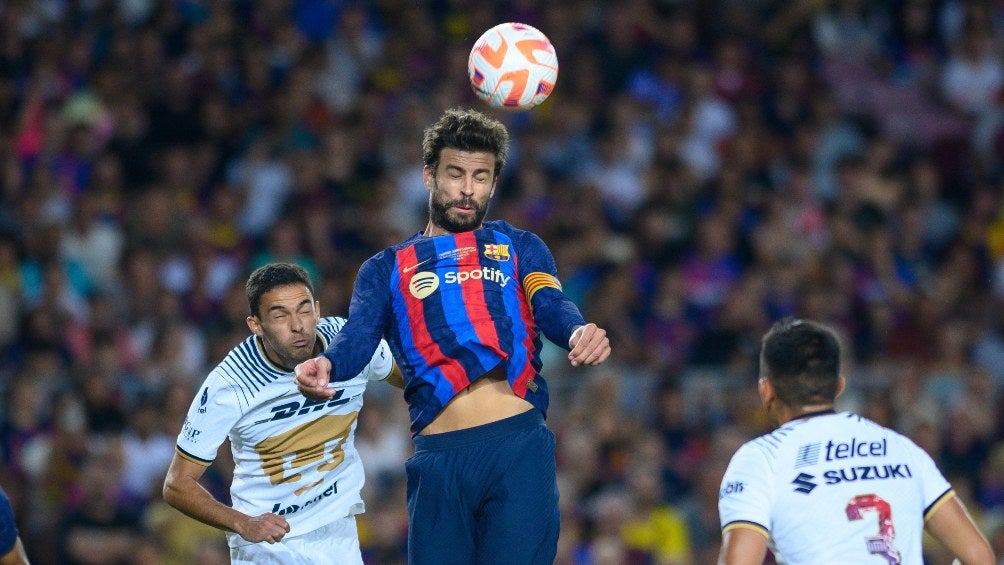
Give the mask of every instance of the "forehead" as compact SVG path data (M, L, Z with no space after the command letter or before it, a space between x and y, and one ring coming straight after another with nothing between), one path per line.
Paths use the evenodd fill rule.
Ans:
M479 170L494 170L495 164L495 157L493 153L489 151L467 151L450 147L444 147L440 153L440 165L443 167L454 167L469 171Z
M275 287L261 295L260 303L260 312L266 312L272 308L277 307L292 309L296 307L304 301L313 302L312 294L306 286L302 284L289 284Z

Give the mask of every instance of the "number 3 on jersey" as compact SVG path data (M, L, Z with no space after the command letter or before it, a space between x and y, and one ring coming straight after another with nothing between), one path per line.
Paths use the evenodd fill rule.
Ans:
M901 565L901 553L893 547L892 542L895 536L895 529L893 524L891 508L888 502L875 494L864 494L856 496L850 500L845 509L848 520L854 521L863 519L866 512L875 512L878 516L878 535L865 538L869 553L879 555L885 558L890 565Z

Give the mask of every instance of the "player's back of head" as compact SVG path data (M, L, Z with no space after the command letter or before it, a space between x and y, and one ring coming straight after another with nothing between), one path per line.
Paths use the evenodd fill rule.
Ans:
M769 379L781 401L790 406L802 406L832 403L837 395L840 367L841 350L839 341L834 331L822 324L809 320L789 318L776 323L762 339L760 361L762 377Z

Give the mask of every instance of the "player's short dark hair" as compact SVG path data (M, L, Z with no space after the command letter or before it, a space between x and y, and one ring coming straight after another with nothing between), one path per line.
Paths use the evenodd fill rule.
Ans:
M841 347L835 332L822 324L809 320L788 318L774 324L762 339L760 359L762 376L770 380L780 401L790 406L801 406L832 403L836 397L840 372Z
M441 151L445 148L452 148L464 151L475 152L487 151L493 154L495 158L494 177L498 176L507 158L509 137L507 128L500 122L479 111L468 109L454 108L447 110L439 120L424 131L422 146L424 164L434 171L438 168Z
M305 269L298 265L278 262L266 264L252 272L246 284L246 293L251 314L258 317L261 298L264 294L277 287L296 284L302 284L306 286L311 295L314 296L314 289L309 276Z

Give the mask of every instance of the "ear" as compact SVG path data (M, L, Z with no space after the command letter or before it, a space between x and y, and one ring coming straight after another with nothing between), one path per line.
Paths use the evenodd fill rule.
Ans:
M846 382L845 378L841 375L842 376L838 376L838 379L836 391L835 398L839 397L845 389Z
M423 165L423 182L427 191L431 192L433 188L434 184L434 171L427 165Z
M315 320L319 321L322 316L321 313L320 308L320 304L318 300L314 300L314 310Z
M261 326L260 321L256 316L249 316L245 319L247 324L252 333L261 338L263 334L263 330Z
M758 390L762 403L765 408L769 408L776 398L776 392L771 382L766 377L761 377L758 382Z

